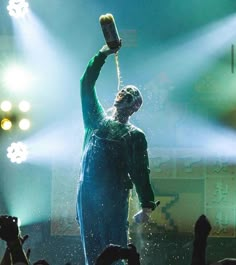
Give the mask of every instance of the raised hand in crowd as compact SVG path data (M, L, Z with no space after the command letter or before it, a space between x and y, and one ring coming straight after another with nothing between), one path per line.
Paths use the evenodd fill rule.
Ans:
M0 216L0 238L5 241L7 245L7 249L1 263L1 265L20 264L24 264L28 265L29 263L28 259L22 247L22 246L24 242L28 237L28 236L21 238L20 233L17 221L18 221L16 217L9 216L7 215L2 215L4 216Z
M194 232L195 238L202 240L206 240L212 228L211 229L211 225L208 219L207 219L205 215L201 215L196 222L194 228Z
M49 265L49 263L45 260L40 260L36 261L33 265Z
M128 260L128 265L140 265L140 261L139 254L137 251L135 246L131 244L128 245L128 248L124 248L118 245L112 245L112 244L105 248L105 249L98 257L96 261L95 265L111 265L113 262L124 259L124 260Z
M139 253L138 253L136 248L133 244L129 244L128 247L129 250L128 265L140 265L140 257Z
M191 265L205 265L206 261L206 256L205 258L206 253L207 239L209 234L211 230L211 225L208 219L207 219L205 215L201 215L197 220L194 227L194 237L193 248Z

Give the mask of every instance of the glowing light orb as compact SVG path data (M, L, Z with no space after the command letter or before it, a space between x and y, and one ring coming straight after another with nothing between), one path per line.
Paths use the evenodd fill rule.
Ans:
M27 119L23 119L21 120L20 120L19 124L19 128L22 130L28 130L30 128L30 124L31 125L29 120Z
M27 101L21 101L19 104L19 109L23 112L28 112L30 110L31 106L29 102Z
M29 3L24 0L9 0L9 2L7 8L9 15L15 18L21 18L25 16L28 13L29 9Z
M3 118L1 121L1 128L6 131L11 129L12 125L12 122L7 118Z
M7 112L11 110L12 108L12 103L10 101L6 100L2 102L0 106L1 110L5 112Z
M28 155L28 151L26 146L21 142L16 142L18 143L12 143L7 149L7 156L13 164L14 163L20 164L25 161L26 161Z

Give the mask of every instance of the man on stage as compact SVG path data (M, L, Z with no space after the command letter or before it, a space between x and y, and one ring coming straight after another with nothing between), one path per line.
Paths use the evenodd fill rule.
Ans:
M86 265L94 265L97 257L104 249L108 244L116 244L127 248L128 216L128 202L130 189L135 185L142 209L135 218L141 222L147 221L149 213L156 208L153 191L150 184L149 175L149 168L146 139L143 132L129 122L130 116L140 108L142 104L142 97L138 88L132 85L128 85L122 88L116 95L113 106L114 111L112 115L108 116L103 108L96 95L95 84L101 69L109 55L117 53L120 48L111 49L106 44L100 50L90 61L81 79L81 93L82 111L85 130L85 135L81 165L80 182L78 192L77 213L80 226L81 236L85 255ZM118 262L115 264L123 264Z

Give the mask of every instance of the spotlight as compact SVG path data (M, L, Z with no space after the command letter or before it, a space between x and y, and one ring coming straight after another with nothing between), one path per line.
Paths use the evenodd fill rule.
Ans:
M28 2L27 2L24 0L9 0L9 2L7 8L8 11L10 16L17 18L21 18L25 16L28 12L29 6Z
M6 100L2 102L0 106L0 107L2 111L7 112L11 110L12 108L12 103L9 101Z
M27 148L22 142L18 142L16 143L12 143L7 149L7 157L12 161L10 162L15 163L19 164L25 161L26 161L28 154Z
M1 128L6 131L11 129L12 125L12 122L7 118L3 118L1 121Z
M27 119L25 118L19 121L19 127L21 130L25 130L24 131L29 129L30 127L30 121Z
M28 112L29 111L31 107L29 102L24 100L25 101L21 101L19 104L19 109L23 112Z

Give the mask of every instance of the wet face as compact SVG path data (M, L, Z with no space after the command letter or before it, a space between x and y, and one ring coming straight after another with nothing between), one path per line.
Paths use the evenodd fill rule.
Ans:
M115 98L114 106L118 109L129 109L134 107L136 100L140 98L141 100L141 96L139 92L136 87L132 86L126 86L118 92Z

